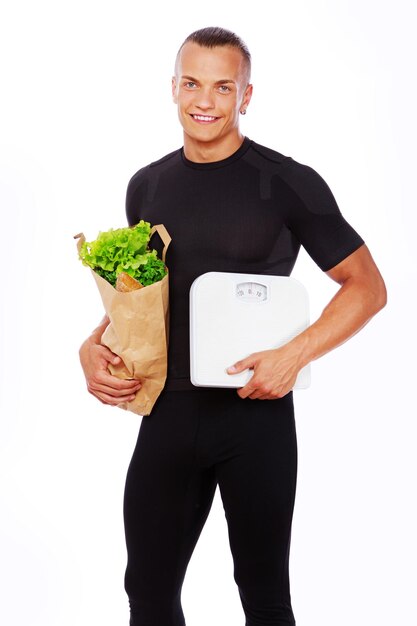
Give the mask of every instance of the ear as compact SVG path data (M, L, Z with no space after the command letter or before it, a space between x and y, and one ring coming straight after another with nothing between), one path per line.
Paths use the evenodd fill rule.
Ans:
M248 84L245 90L245 91L240 108L244 108L246 109L251 99L253 91L253 86L252 84Z
M172 78L172 94L173 102L176 103L177 103L177 89L176 78L174 75Z

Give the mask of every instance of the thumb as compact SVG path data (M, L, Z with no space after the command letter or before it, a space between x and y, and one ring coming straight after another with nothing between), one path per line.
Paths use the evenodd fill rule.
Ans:
M253 362L252 358L251 357L247 357L247 358L241 360L237 362L233 365L227 368L226 372L230 374L235 374L240 372L252 366Z
M104 348L104 353L103 355L107 362L109 362L115 365L119 364L121 362L121 358L116 354L107 348Z

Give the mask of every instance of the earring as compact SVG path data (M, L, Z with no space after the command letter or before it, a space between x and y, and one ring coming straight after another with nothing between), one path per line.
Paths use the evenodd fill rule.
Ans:
M240 111L241 115L245 115L246 113L246 109Z

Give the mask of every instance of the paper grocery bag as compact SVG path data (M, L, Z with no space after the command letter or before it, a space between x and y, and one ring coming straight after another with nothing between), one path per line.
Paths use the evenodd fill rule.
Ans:
M100 293L104 307L110 321L101 338L101 343L122 358L122 362L119 366L108 365L110 372L122 379L136 378L141 380L142 386L133 401L120 403L116 406L141 415L149 415L166 382L169 338L169 271L161 280L137 290L125 293L117 291L109 282L90 269ZM164 263L167 249L171 239L165 227L160 224L152 227L151 234L158 232L164 244L162 259ZM76 235L78 252L85 239L84 234Z

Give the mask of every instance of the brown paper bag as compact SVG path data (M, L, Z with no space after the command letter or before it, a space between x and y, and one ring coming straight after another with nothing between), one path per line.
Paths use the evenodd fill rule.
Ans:
M109 282L100 276L90 268L100 293L104 307L110 321L102 336L101 343L122 358L123 363L117 366L109 365L110 372L122 379L139 378L142 383L141 389L137 392L134 400L130 402L122 402L116 406L141 415L149 415L165 384L167 373L167 360L169 340L169 272L161 280L137 290L125 293L117 291ZM161 260L165 263L166 252L171 239L165 227L161 224L151 227L151 238L155 230L159 234L164 244ZM84 234L76 234L78 252L85 239Z

